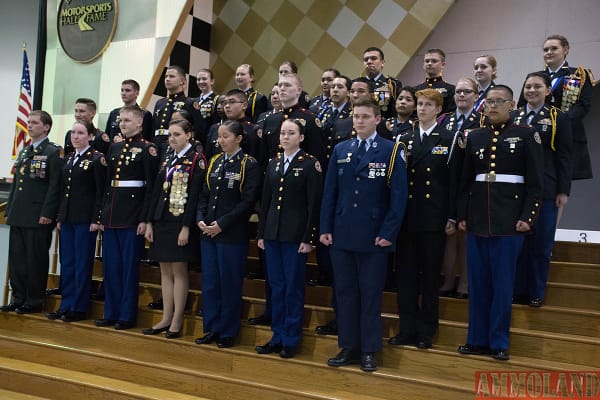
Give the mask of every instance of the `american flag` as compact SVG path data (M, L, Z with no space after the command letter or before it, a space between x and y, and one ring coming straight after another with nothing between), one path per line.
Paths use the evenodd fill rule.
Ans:
M32 109L31 83L30 78L30 74L27 54L25 48L23 48L23 64L19 98L18 101L18 108L16 122L16 126L12 154L12 159L15 159L21 149L30 144L30 139L28 136L28 127L27 129L29 115Z

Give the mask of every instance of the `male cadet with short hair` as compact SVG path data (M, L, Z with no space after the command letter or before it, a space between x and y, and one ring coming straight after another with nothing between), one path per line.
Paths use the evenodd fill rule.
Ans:
M278 85L279 87L279 96L283 107L283 111L268 116L265 120L261 139L262 145L263 165L266 169L266 162L281 152L281 148L279 144L279 133L282 122L287 119L304 119L306 122L304 140L300 145L305 151L317 158L322 166L325 162L325 155L321 132L315 121L315 115L308 110L299 106L298 100L302 91L302 83L299 76L295 74L287 74L279 77Z
M244 92L248 99L248 106L246 109L246 114L249 120L255 124L261 114L267 111L268 107L268 101L266 96L253 87L253 84L255 80L254 69L251 64L242 64L236 68L235 81L238 88Z
M119 125L119 116L121 108L125 106L136 105L138 106L137 99L139 95L140 87L138 82L132 79L125 79L121 85L121 99L123 102L123 106L115 108L110 113L106 125L106 132L112 142L123 140ZM144 139L151 141L154 135L153 122L153 117L151 112L147 110L143 110L143 135Z
M241 144L241 147L244 153L252 156L260 162L260 146L258 134L258 126L250 121L245 113L248 104L248 100L244 92L238 89L232 89L225 95L224 106L225 114L228 120L238 121L242 126L244 130L244 137ZM208 136L204 154L209 162L215 154L223 152L218 143L218 128L222 124L218 123L211 126Z
M35 110L29 114L28 133L32 143L21 150L14 164L14 177L6 209L6 223L10 226L8 259L10 284L12 289L12 302L0 308L3 312L14 311L20 314L41 312L46 285L49 262L49 250L55 225L60 199L60 189L64 152L57 144L50 142L47 137L52 125L52 119L46 111Z
M464 159L458 199L458 213L459 229L467 231L467 268L469 280L469 324L466 344L457 347L460 354L490 354L494 359L509 360L509 334L514 280L517 261L526 233L530 232L538 214L542 201L543 167L543 148L539 133L529 126L519 126L513 123L509 114L515 103L512 90L505 85L496 85L488 91L485 104L485 113L488 119L483 127L470 131L466 139L460 137L459 146L464 149Z
M338 343L341 349L338 355L328 360L328 365L335 367L360 363L362 371L375 371L377 367L375 352L382 350L382 330L381 311L382 295L386 278L389 254L395 250L396 238L404 215L407 197L406 167L401 155L400 145L384 139L376 133L376 127L381 119L379 106L373 99L357 101L354 105L353 114L354 127L358 138L339 143L335 148L330 160L325 182L320 220L321 242L330 248L337 300Z
M331 83L331 95L329 99L327 108L321 110L317 116L316 124L321 128L325 142L325 152L328 161L335 145L341 141L348 139L351 136L343 135L333 135L334 126L342 120L347 119L351 114L351 109L349 101L349 93L352 81L346 76L341 75L333 79Z
M90 144L94 149L104 154L106 154L110 145L110 139L108 134L97 128L93 124L93 118L96 116L97 106L94 100L87 98L80 98L76 100L74 110L74 120L83 120L91 124L95 127L94 138L90 143ZM75 150L71 142L71 130L68 130L65 135L64 146L64 153L67 155L73 154Z
M390 339L389 343L395 345L413 345L421 349L431 348L433 338L437 331L439 323L439 280L445 245L446 236L456 232L456 176L458 172L450 151L454 137L452 133L437 123L436 118L441 109L443 100L441 95L436 89L424 89L416 92L418 124L408 132L397 139L406 150L406 155L409 185L406 216L398 240L398 250L396 260L396 275L400 330L397 336Z
M95 321L96 326L114 326L118 330L135 327L138 304L139 266L140 255L144 242L144 236L153 186L158 170L159 160L157 146L141 137L143 113L136 105L122 107L120 114L120 128L125 140L111 145L107 158L108 165L105 198L101 214L101 222L104 231L103 239L104 287L105 292L104 317Z
M188 111L193 117L196 111L192 105L193 101L185 95L184 90L187 83L185 72L180 66L174 65L167 67L165 74L164 83L168 96L160 99L156 103L154 109L154 136L152 141L157 145L161 157L164 155L168 146L168 127L173 113L182 109ZM196 126L194 126L195 130L196 133Z
M369 47L364 52L363 56L365 75L373 84L375 99L378 103L380 107L383 119L396 116L395 103L397 97L402 87L402 83L398 80L389 76L383 76L383 70L385 63L383 51L379 48L375 47Z
M321 79L321 94L312 98L309 103L309 110L315 114L317 114L323 109L328 108L331 102L331 94L330 96L331 85L333 81L336 77L340 76L340 72L334 68L328 68L323 71Z
M212 70L205 68L201 68L196 75L196 83L201 93L199 97L193 101L193 107L199 115L195 122L195 131L198 135L195 139L200 141L205 149L207 146L207 136L211 127L216 121L216 115L217 97L213 90L215 79Z
M424 56L424 62L423 66L426 77L425 82L424 82L414 87L417 91L427 88L432 88L438 90L442 95L444 99L442 109L439 115L451 112L456 111L456 105L454 99L454 94L455 86L443 80L443 70L446 64L444 51L436 48L427 50Z

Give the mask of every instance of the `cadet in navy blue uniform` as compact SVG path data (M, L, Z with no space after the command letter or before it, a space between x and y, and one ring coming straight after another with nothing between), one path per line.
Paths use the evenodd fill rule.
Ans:
M484 109L485 100L487 93L491 87L495 86L495 82L493 81L497 76L497 62L494 56L485 54L477 57L474 63L474 75L477 82L477 87L476 87L478 96L474 104L474 110L481 114Z
M198 241L198 232L195 225L195 216L198 198L205 175L206 164L203 156L195 151L191 143L193 135L193 127L189 121L180 119L171 121L169 125L169 150L166 157L161 164L155 184L150 208L149 221L146 227L145 237L150 243L149 258L160 262L161 274L161 287L163 303L163 315L160 321L150 328L143 330L145 335L155 335L166 331L166 338L170 339L180 337L183 324L183 318L189 286L188 273L188 262L199 262Z
M261 114L267 111L268 105L267 97L263 94L257 91L252 85L254 82L254 70L252 66L248 64L239 65L236 70L235 79L238 89L242 90L246 95L248 99L248 106L245 111L247 118L255 124Z
M242 287L248 249L248 219L255 205L260 189L261 171L257 161L243 152L240 147L243 137L243 127L238 121L225 121L219 128L219 144L223 152L213 157L210 162L198 205L196 221L201 231L203 323L205 335L194 342L198 344L208 344L216 341L219 348L233 347L235 338L239 334L242 302Z
M383 69L385 64L384 53L380 48L374 47L369 47L363 53L363 57L365 77L372 83L374 90L374 96L380 107L383 120L396 116L395 103L398 95L402 87L402 83L398 80L392 77L383 75Z
M467 136L469 131L480 127L481 114L474 110L474 105L477 98L477 84L470 78L462 78L457 81L454 97L458 110L446 114L439 120L440 125L454 134L450 155L454 162L457 170L461 170L465 152L457 145L459 135L463 138ZM447 236L442 270L445 279L440 288L440 295L444 297L454 297L462 299L468 298L468 282L466 268L466 233L459 230ZM461 276L455 289L456 273Z
M304 311L304 290L307 255L315 244L318 237L318 225L322 187L321 167L318 161L299 147L303 138L304 120L289 119L283 122L280 132L280 142L284 152L282 156L278 156L270 161L267 170L263 190L257 236L259 247L265 251L265 260L268 271L268 278L271 289L272 315L271 328L274 333L267 344L255 347L260 355L279 351L281 358L289 358L294 356L302 335L302 322Z
M30 113L28 123L28 134L31 140L31 145L25 146L20 152L14 164L14 179L9 196L6 211L7 223L10 227L8 256L10 285L12 290L12 301L0 308L4 312L13 311L23 314L41 311L46 286L49 263L49 250L60 200L60 186L64 152L59 146L49 141L47 137L52 125L52 119L46 111L35 110Z
M156 103L154 109L154 136L152 141L157 145L161 159L163 158L168 146L168 127L173 113L182 109L188 111L196 121L196 111L193 106L193 100L187 97L183 91L187 83L184 70L180 66L173 65L166 68L164 83L168 96L160 99ZM196 137L202 136L197 133ZM198 129L199 125L194 129Z
M115 329L128 329L134 327L136 322L138 303L139 265L140 253L142 249L153 185L158 169L159 159L156 145L143 139L142 134L143 112L138 106L125 106L120 112L120 129L126 140L112 144L107 155L108 167L104 201L102 209L101 222L104 229L103 240L104 287L105 293L104 318L95 321L97 326L110 326L114 325Z
M389 253L394 251L397 236L404 215L407 197L406 169L399 150L400 146L377 135L376 128L381 119L378 105L373 99L355 102L353 119L358 138L340 143L334 149L326 175L320 220L321 242L329 247L333 266L337 300L338 344L342 349L337 356L328 360L328 365L335 367L359 363L363 371L374 371L377 367L375 355L382 347L381 299L386 277Z
M412 132L401 136L398 140L406 150L408 177L408 195L407 210L398 242L398 256L396 262L400 330L399 334L390 340L390 344L415 345L419 348L430 348L439 323L439 298L438 293L440 269L443 257L446 234L453 234L456 229L455 202L456 188L455 169L449 155L454 134L436 123L436 117L441 110L443 99L440 93L434 89L424 89L416 92L419 123Z
M192 102L192 106L196 111L197 117L194 123L197 134L195 139L201 142L205 149L207 145L207 137L210 128L216 121L217 117L216 113L217 97L213 90L215 79L211 69L205 68L201 68L196 75L196 83L201 92L200 96Z
M326 108L330 106L331 100L331 86L334 79L340 75L340 72L336 69L332 68L328 68L323 71L321 79L321 85L322 93L319 95L312 98L309 103L308 109L315 114L318 114L321 110Z
M110 113L107 121L105 130L112 142L121 141L122 137L119 125L119 117L120 111L123 106L134 105L137 105L137 99L139 95L140 87L138 82L132 79L125 79L121 85L121 98L123 102L123 105L112 110ZM154 135L153 122L153 116L151 112L147 110L144 110L143 125L143 135L144 139L151 141ZM114 137L118 137L116 141Z
M306 120L305 138L301 146L305 151L314 156L322 163L325 158L325 154L321 132L315 121L315 115L308 110L300 106L298 102L302 89L302 83L298 75L292 74L288 74L279 77L278 85L279 87L279 94L284 110L269 116L265 119L261 142L263 160L268 160L276 156L281 150L279 143L279 130L283 121L289 118L300 118Z
M381 130L377 131L383 136L393 141L397 141L400 136L412 131L416 121L416 107L417 101L414 88L407 86L402 88L395 103L396 113L396 117L388 118L385 122L385 131Z
M322 131L323 137L325 140L325 152L328 161L334 148L339 141L348 137L335 136L333 133L336 124L350 116L351 109L349 99L349 93L351 86L351 80L345 76L338 76L331 82L331 97L327 107L322 109L317 116L315 121Z
M427 88L432 88L438 90L443 96L444 100L441 112L442 114L454 111L456 109L456 105L454 101L454 92L455 86L444 81L442 76L443 70L446 64L445 59L445 53L440 49L428 49L424 56L424 69L426 76L426 81L414 87L417 91Z
M590 109L593 91L593 82L590 70L581 66L576 68L569 65L566 59L569 51L569 42L563 35L550 35L544 42L543 50L546 67L544 71L550 75L552 87L550 96L546 99L546 103L562 110L571 122L572 142L572 179L575 180L592 178L592 167L587 142L587 138L583 121ZM526 101L522 93L518 105L523 106Z
M571 151L572 144L571 125L564 113L552 106L548 107L544 102L551 90L550 76L543 72L534 72L527 75L524 87L524 97L528 103L512 114L515 124L531 125L540 134L544 151L544 177L542 206L532 235L526 236L518 262L514 293L514 300L535 307L543 306L545 291L559 208L566 205L570 191L572 166Z
M88 310L97 232L100 224L100 210L102 202L106 177L106 160L103 154L91 148L90 141L94 136L93 124L79 119L71 128L71 139L75 152L70 156L64 169L62 197L58 218L60 224L61 302L58 310L47 314L48 319L61 319L66 322L78 321L86 318Z
M517 260L523 241L523 234L530 231L538 215L541 203L543 176L543 151L540 135L529 127L517 126L510 119L509 111L514 105L512 90L505 85L497 85L488 91L486 102L486 126L472 131L460 145L465 148L465 157L460 185L458 214L459 228L467 231L467 257L470 295L469 302L469 321L467 343L458 347L458 352L462 354L490 354L494 359L508 360L509 334L514 278Z

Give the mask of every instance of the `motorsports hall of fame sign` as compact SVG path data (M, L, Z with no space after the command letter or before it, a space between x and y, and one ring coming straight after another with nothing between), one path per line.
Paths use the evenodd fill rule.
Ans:
M116 28L118 11L117 0L60 0L57 16L57 27L58 35L62 48L68 56L76 61L84 63L91 62L100 56L110 44Z

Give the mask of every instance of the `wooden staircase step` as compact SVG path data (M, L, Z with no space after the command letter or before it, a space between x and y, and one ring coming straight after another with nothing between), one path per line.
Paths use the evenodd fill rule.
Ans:
M168 340L156 337L144 337L138 333L117 331L92 327L84 324L58 324L28 316L27 327L35 328L38 335L43 331L52 330L51 338L34 343L31 338L6 338L5 341L12 341L10 346L0 346L0 351L16 358L34 357L31 347L47 346L43 341L52 343L51 355L46 362L57 363L69 360L70 368L89 369L103 376L119 375L123 370L136 371L136 381L144 378L143 384L151 384L155 381L167 386L171 378L184 392L189 385L201 384L204 388L216 384L209 380L209 376L225 381L229 385L237 381L248 386L248 391L238 388L230 389L228 398L281 398L348 399L435 398L462 399L472 395L472 382L457 382L455 376L439 379L433 374L417 375L407 368L409 377L398 373L395 368L381 367L378 372L371 374L362 373L356 366L340 368L332 368L325 365L326 358L320 356L316 362L311 354L299 354L295 359L285 360L275 356L259 356L254 351L254 345L241 344L231 349L219 349L215 346L198 346L187 340ZM251 387L278 389L272 394L259 396ZM77 348L65 356L57 356L57 352L65 351L66 347ZM332 353L336 352L337 346L334 340L329 340ZM90 359L91 353L103 359L95 362ZM47 325L56 325L51 330Z
M600 284L600 264L595 264L575 262L565 262L553 261L550 266L548 280L552 282L562 283L585 284Z
M25 391L29 394L50 399L65 400L96 399L127 400L161 400L165 399L180 400L203 400L195 396L190 396L172 391L141 385L117 379L109 378L91 373L80 372L75 370L41 364L37 362L25 361L13 358L0 357L0 369L3 377L1 385L8 390L17 391ZM69 360L62 360L63 365Z
M591 284L573 284L552 282L548 282L546 292L545 304L555 306L567 307L600 311L600 282L595 282Z
M567 242L555 242L552 254L552 260L557 261L576 262L583 263L600 264L600 244Z
M26 394L13 391L5 390L0 388L0 399L7 400L49 400L48 397L43 397ZM0 383L1 386L3 384L1 383Z

